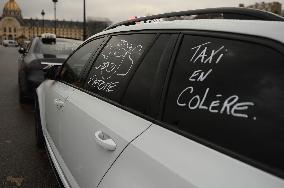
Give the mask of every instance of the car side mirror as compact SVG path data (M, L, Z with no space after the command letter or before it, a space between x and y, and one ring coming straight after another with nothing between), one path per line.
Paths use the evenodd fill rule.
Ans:
M41 63L43 64L47 64L47 66L43 68L44 76L45 80L46 79L56 80L56 78L60 70L62 64L58 63Z
M21 47L20 47L18 51L19 53L24 55L26 52L25 48Z

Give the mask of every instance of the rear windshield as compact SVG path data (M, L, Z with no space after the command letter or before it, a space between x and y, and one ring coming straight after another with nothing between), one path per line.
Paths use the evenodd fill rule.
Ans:
M48 44L44 43L40 40L38 40L37 44L36 44L34 49L34 53L46 54L59 55L68 55L76 49L82 42L80 41L65 39L56 39L56 43Z

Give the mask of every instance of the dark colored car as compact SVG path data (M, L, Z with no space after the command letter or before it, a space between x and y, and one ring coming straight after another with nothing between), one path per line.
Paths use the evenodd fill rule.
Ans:
M21 103L28 99L32 99L36 88L44 79L44 75L43 68L47 66L46 63L63 63L67 58L82 42L77 40L61 38L56 38L55 35L50 34L48 35L43 35L39 37L34 38L30 44L25 48L20 48L18 52L22 54L18 61L19 61L18 72L19 94L19 99Z

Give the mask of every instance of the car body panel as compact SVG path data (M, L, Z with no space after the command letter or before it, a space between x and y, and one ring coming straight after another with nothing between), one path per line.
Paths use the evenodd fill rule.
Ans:
M92 187L96 186L115 160L129 143L149 127L151 123L130 113L118 108L113 108L113 106L81 91L75 89L63 83L49 80L42 83L37 90L39 96L44 91L44 99L41 97L40 107L45 107L45 113L41 112L41 116L45 138L48 140L50 147L66 178L72 187L80 186L81 187ZM106 150L96 143L95 134L99 130L105 132L116 142L117 146L116 150L112 152ZM53 102L54 98L61 98L65 100L63 110L57 110Z
M65 188L69 188L71 184L73 188L79 188L79 186L76 182L75 179L69 171L64 161L61 156L56 147L52 141L52 139L49 135L47 131L45 129L44 133L44 137L46 145L47 151L48 149L48 154L50 157L50 159L53 164L54 168L55 168L57 173L60 178L60 180L64 186ZM68 180L67 178L68 176Z
M36 89L39 105L40 112L40 116L43 133L47 148L51 161L56 169L57 172L64 186L68 188L71 185L75 188L79 187L76 182L75 179L69 171L58 151L47 129L46 118L46 85L51 85L55 81L51 80L46 80ZM67 179L66 177L68 177L68 181Z
M284 181L279 178L225 155L198 143L159 126L154 124L138 138L128 146L104 178L99 186L101 188L115 187L148 188L154 188L158 187L169 188L176 187L183 188L238 188L242 187L259 188L266 188L270 187L279 188L284 188Z
M44 104L45 102L45 111L46 129L52 139L52 140L56 147L59 147L59 127L62 122L61 116L64 109L64 104L68 96L72 90L73 89L64 84L60 82L57 82L52 80L48 80L43 83L43 84L45 95ZM55 102L60 101L63 105L63 106L60 106Z
M62 117L63 121L59 124L59 151L63 159L71 173L76 179L77 182L80 187L95 187L99 183L105 172L110 168L112 164L128 144L150 126L150 122L114 106L110 104L85 93L75 88L70 94L65 103ZM109 151L99 145L96 140L95 135L96 131L101 131L110 137L116 143L116 147L115 151Z

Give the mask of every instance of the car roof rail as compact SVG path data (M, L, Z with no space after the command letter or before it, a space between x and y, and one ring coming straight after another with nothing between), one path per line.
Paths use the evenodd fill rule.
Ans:
M207 15L222 14L222 18L225 19L231 19L252 20L274 21L284 21L284 17L275 14L270 12L250 8L230 7L223 7L221 8L214 8L200 9L184 11L167 13L154 15L145 17L142 17L125 21L120 22L116 24L114 24L106 28L104 31L107 30L115 28L123 25L125 26L134 25L138 22L154 21L155 20L168 18L177 17L188 16L192 16L197 15L195 16Z

